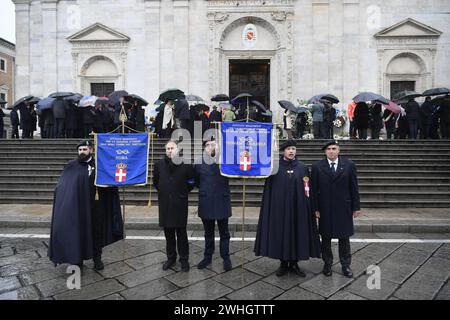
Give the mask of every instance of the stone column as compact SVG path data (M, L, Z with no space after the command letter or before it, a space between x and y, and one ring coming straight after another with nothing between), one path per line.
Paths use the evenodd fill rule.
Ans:
M174 0L173 2L174 10L173 8L174 16L174 57L175 59L174 64L176 77L175 78L176 85L182 90L185 90L185 94L190 93L189 80L189 8L189 0Z
M329 0L314 0L312 9L313 19L313 94L318 94L327 91L329 88L329 28Z
M344 22L343 30L344 34L343 39L343 43L345 54L343 69L343 94L342 101L350 101L358 92L360 90L359 85L359 0L344 0L343 7L343 16Z
M44 89L43 95L49 94L58 90L58 79L57 72L58 74L57 53L57 5L60 0L41 0L42 8L43 38L43 67L44 73L43 77Z
M30 6L31 0L13 0L15 5L16 19L16 64L15 93L14 100L18 99L29 94L30 94L30 61L29 63L30 55Z
M145 87L145 95L148 97L152 97L153 101L149 101L152 103L158 96L159 92L164 89L159 87L160 83L160 12L161 0L145 0L145 60L144 71L146 84L152 84Z

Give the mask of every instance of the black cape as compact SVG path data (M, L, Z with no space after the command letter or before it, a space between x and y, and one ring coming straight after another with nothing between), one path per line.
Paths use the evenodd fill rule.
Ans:
M304 178L310 176L307 167L296 159L292 161L287 161L281 158L278 173L268 178L265 184L254 250L256 256L263 256L286 261L290 261L307 260L311 257L320 258L320 244L316 221L313 216L311 200L312 191L309 198L305 196ZM291 178L288 171L293 171Z
M67 263L72 264L78 264L85 260L93 258L95 247L102 248L119 240L123 239L123 223L120 208L118 188L98 188L99 200L95 200L96 189L94 185L95 170L89 177L87 163L74 160L69 162L63 171L56 187L54 195L51 229L48 253L50 260L55 264ZM89 164L95 168L95 163L93 159Z

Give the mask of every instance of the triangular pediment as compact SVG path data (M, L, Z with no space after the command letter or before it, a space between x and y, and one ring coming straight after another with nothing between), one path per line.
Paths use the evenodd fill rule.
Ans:
M398 37L439 37L442 33L442 32L429 26L415 20L411 18L409 18L389 27L384 29L373 36L377 38Z
M96 23L82 30L67 38L70 42L97 41L95 42L102 41L121 41L126 42L131 41L129 37L100 23Z

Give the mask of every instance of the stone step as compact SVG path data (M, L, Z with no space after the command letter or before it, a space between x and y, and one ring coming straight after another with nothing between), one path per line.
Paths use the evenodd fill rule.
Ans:
M421 198L388 200L384 199L368 199L367 197L361 200L361 207L364 208L450 208L450 201L448 198L437 201L434 199L423 199ZM8 197L8 199L0 198L0 203L5 204L17 203L26 204L52 204L53 200L53 194L51 195L41 196L37 196L32 199L18 195ZM126 199L125 205L148 206L148 197L139 200L135 199ZM246 205L249 207L259 207L261 204L261 197L253 198L247 197ZM242 200L232 198L232 207L242 207ZM194 206L198 205L198 200L194 197L189 199L189 205ZM152 200L152 206L157 206L156 200Z
M450 183L416 183L412 184L392 183L359 183L359 191L362 193L370 191L382 192L409 192L440 191L445 192L450 190ZM29 182L11 180L4 182L0 181L0 194L4 195L5 192L12 191L22 191L28 194L38 191L53 191L57 183L56 181L52 182L28 181ZM264 183L263 181L258 184L246 184L246 192L258 194L262 194ZM126 193L144 193L149 192L150 186L148 185L144 187L134 186L126 186ZM230 189L233 195L236 194L242 193L243 189L243 183L238 181L230 184ZM197 194L199 190L195 189L191 193Z

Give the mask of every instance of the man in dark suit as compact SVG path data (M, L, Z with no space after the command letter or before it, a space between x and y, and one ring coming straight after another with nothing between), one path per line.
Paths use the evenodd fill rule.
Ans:
M12 130L12 134L11 138L14 139L19 139L19 123L20 125L19 116L17 110L18 110L17 108L13 108L10 114L10 118Z
M205 153L200 164L195 164L195 183L199 190L198 215L202 220L205 232L205 245L204 258L198 265L198 269L204 269L211 263L215 245L215 224L217 220L220 237L220 255L223 260L224 271L228 271L232 269L232 264L230 258L229 250L230 234L228 226L228 221L232 214L231 205L230 190L228 178L224 177L220 174L220 169L217 163L216 152L216 145L215 140L211 139L205 142Z
M177 142L171 140L165 145L166 156L155 164L153 183L154 187L158 190L159 224L164 230L166 241L167 260L163 265L163 270L166 270L175 264L177 257L177 248L180 259L181 269L184 272L189 271L189 248L187 232L188 208L188 194L193 189L194 183L194 170L192 165L183 163L178 154ZM189 181L192 180L192 185Z
M313 206L316 216L319 220L319 232L322 237L322 257L325 264L322 272L327 276L331 276L332 273L331 268L333 261L333 257L331 247L331 238L339 238L339 256L342 267L343 274L347 277L353 277L353 273L350 268L351 260L350 242L349 238L354 234L353 219L361 215L356 166L353 162L343 157L339 156L340 149L337 141L332 140L326 143L322 150L325 151L326 158L315 163L312 167L312 176Z
M409 128L409 134L410 132L409 138L412 139L417 139L418 129L420 119L420 115L419 113L420 107L418 103L413 99L410 99L406 105L405 107L406 115L406 119L408 120Z

